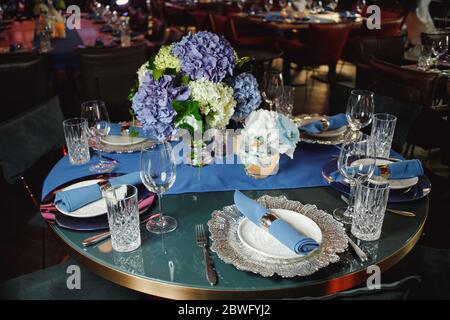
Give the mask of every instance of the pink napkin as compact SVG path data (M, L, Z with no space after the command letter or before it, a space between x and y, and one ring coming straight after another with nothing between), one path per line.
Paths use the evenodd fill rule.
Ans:
M40 207L40 211L42 216L46 221L50 223L54 223L56 218L56 212L58 211L53 203L50 204L41 204ZM140 214L147 209L148 209L153 202L155 198L155 194L153 194L144 199L139 200L138 205L138 209L139 207Z

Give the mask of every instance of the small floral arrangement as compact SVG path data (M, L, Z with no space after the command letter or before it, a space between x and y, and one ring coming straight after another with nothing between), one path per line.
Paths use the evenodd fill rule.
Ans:
M233 115L238 114L241 118L259 107L261 100L255 77L247 73L239 74L241 68L248 58L239 59L230 44L224 37L208 32L204 31L184 36L180 41L168 46L163 46L154 58L142 65L137 72L139 81L130 93L129 98L132 102L133 113L142 124L144 131L151 137L161 140L166 139L173 134L177 128L184 128L192 131L210 128L225 128Z
M299 131L296 125L290 119L285 116L272 111L260 109L253 112L246 118L244 128L241 133L241 141L239 155L243 164L247 166L252 165L263 167L270 163L273 157L279 157L280 154L285 154L292 159L297 144L300 140Z

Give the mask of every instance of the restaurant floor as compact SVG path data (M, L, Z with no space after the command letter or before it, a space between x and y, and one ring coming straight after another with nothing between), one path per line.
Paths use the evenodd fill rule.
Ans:
M35 225L37 211L27 196L21 184L11 185L1 182L0 187L1 192L0 211L3 215L0 227L0 282L28 273L38 270L42 267L42 230ZM420 244L436 248L450 249L450 242L448 236L448 228L450 221L448 199L450 199L449 177L449 169L441 164L438 152L432 153L430 159L425 151L417 150L415 156L423 159L429 176L433 184L433 191L430 198L430 211L424 233L419 242ZM327 84L310 78L308 82L308 87L297 87L294 114L307 113L326 113L328 109L328 89ZM53 154L36 165L28 175L30 182L35 187L36 195L40 193L40 187L45 176L57 159ZM47 231L46 235L46 246L45 265L49 266L61 263L65 258L65 253ZM340 70L343 74L354 76L355 69L351 66L347 65ZM302 73L294 77L294 83L304 83L306 72ZM78 110L65 110L65 114L76 114ZM72 101L70 108L77 108L78 102ZM62 101L72 100L72 97L62 97ZM326 67L317 71L316 73L326 72ZM276 61L275 67L280 67L280 61Z

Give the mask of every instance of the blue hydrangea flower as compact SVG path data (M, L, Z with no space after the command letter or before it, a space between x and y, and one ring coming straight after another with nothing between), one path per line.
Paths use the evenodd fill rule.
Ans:
M171 104L173 100L177 100L184 101L188 99L190 94L190 89L185 84L178 87L174 87L172 76L164 75L158 80L154 80L151 71L146 73L144 79L132 101L132 107L136 115L137 119L141 121L144 131L149 137L163 140L170 136L174 131L173 123L174 119L177 114Z
M172 54L180 60L182 72L193 80L204 78L213 82L217 83L221 81L228 75L232 75L235 64L235 58L234 51L230 44L224 37L206 31L202 31L194 34L191 33L185 36L178 42L172 45Z
M234 98L237 103L233 117L239 119L246 118L250 113L258 108L261 103L261 95L258 89L258 84L256 78L252 75L248 73L243 73L231 79L230 84L234 91Z

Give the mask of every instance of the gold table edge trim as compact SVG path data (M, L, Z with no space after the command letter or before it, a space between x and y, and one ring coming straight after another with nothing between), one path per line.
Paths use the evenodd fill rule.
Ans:
M60 243L66 248L70 255L100 277L130 289L154 296L170 299L190 300L227 299L274 299L278 298L295 299L293 293L298 293L297 297L328 295L352 288L366 280L368 276L365 269L336 278L319 282L311 286L306 287L288 288L265 290L251 290L247 291L231 290L216 290L212 289L188 287L147 279L118 270L116 270L102 263L90 259L81 252L74 248L57 234L51 225L50 228ZM419 239L428 216L429 206L428 198L425 216L420 226L416 232L407 242L407 243L389 256L377 263L383 273L396 264L410 252Z

